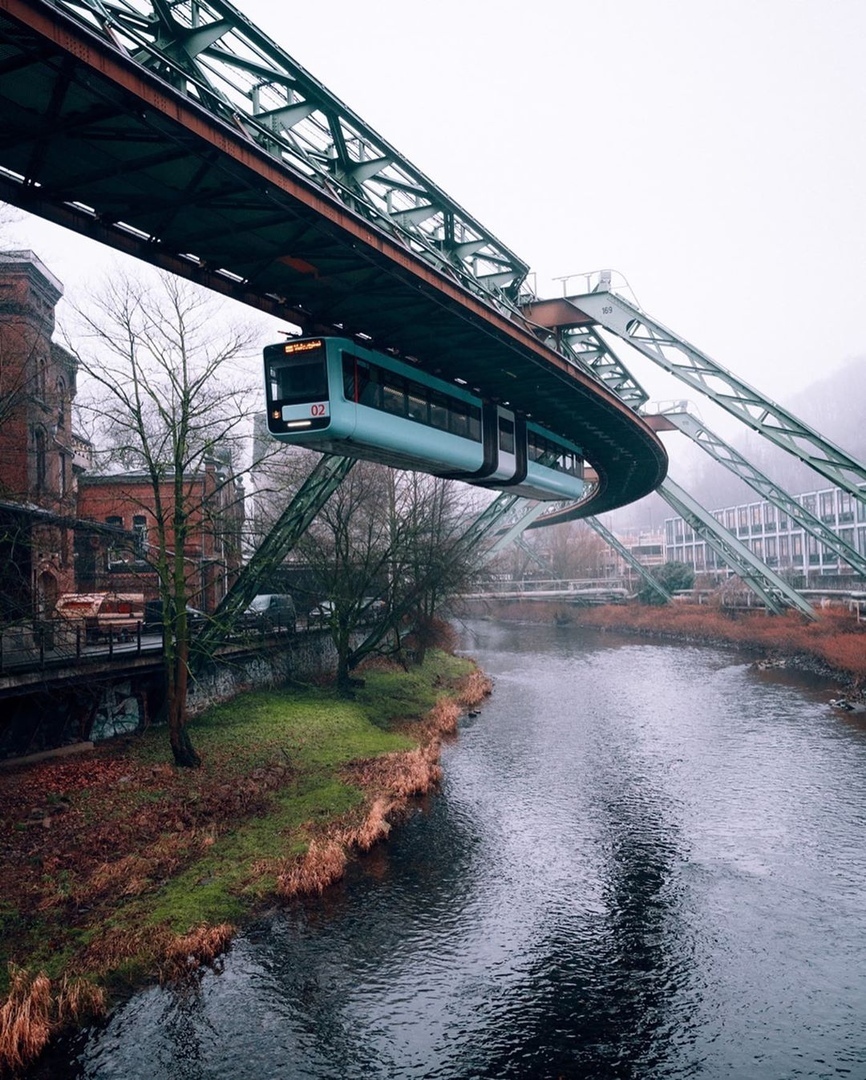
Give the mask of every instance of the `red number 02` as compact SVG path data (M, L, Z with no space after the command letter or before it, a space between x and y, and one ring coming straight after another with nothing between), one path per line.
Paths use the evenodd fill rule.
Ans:
M325 416L325 404L316 404L311 406L311 416Z

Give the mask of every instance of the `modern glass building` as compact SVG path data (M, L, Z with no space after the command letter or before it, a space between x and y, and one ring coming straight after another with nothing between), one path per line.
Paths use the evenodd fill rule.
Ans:
M807 580L814 576L857 577L856 571L825 545L810 535L786 514L767 501L755 501L712 511L714 517L768 566L779 571L788 571ZM866 506L847 492L836 487L794 496L795 500L819 519L862 556L866 557ZM665 519L665 561L679 561L693 566L697 573L726 572L726 566L680 517Z

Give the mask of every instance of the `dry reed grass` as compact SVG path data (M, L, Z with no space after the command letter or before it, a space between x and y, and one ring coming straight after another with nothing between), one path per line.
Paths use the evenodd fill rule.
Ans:
M440 736L452 735L456 732L461 709L456 701L441 697L426 715L422 723L420 734L423 741L428 741Z
M363 852L369 851L375 844L384 839L389 835L391 828L389 816L395 808L395 801L379 795L373 801L369 807L366 815L360 824L352 826L347 826L340 831L340 840L346 848L354 848Z
M457 689L456 702L463 708L473 708L477 706L492 693L493 686L492 680L479 669L475 669L462 679Z
M186 934L173 936L163 948L159 972L160 982L175 982L189 977L200 971L202 967L212 965L216 959L227 951L236 932L236 928L227 922L216 926L199 926Z
M168 939L168 932L151 927L147 929L127 929L111 928L93 939L76 961L76 967L97 977L122 969L131 959L146 964L155 961Z
M10 987L6 1000L0 1008L0 1073L14 1074L36 1059L56 1032L66 1024L103 1013L105 1006L105 996L102 990L85 980L64 978L55 991L49 978L42 972L35 975L15 965L9 965Z
M581 625L605 630L643 633L656 636L663 635L710 643L728 643L739 647L763 651L775 656L812 658L860 684L866 682L866 624L859 623L847 612L831 609L819 612L817 619L809 620L795 611L778 616L768 616L762 613L730 614L704 605L678 604L661 607L644 607L636 605L603 607L574 613L573 620Z
M313 839L310 843L307 852L297 860L289 864L277 877L276 890L280 898L287 899L305 895L321 895L328 886L341 879L345 871L347 859L345 850L339 841L332 839Z
M441 745L437 740L413 750L383 755L377 758L355 763L351 770L353 781L369 791L376 791L399 799L430 793L442 779L442 770L438 760Z

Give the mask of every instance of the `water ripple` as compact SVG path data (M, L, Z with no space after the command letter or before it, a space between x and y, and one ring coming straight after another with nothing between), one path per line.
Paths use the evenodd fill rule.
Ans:
M260 1077L324 1080L507 1078L778 1080L791 1077L866 1076L866 902L866 729L828 710L829 689L787 673L758 674L730 653L701 648L650 645L551 627L505 627L487 623L475 626L468 647L498 681L494 699L445 752L445 787L321 905L295 906L241 938L220 975L208 976L195 997L154 990L140 995L73 1051L54 1077L184 1080Z

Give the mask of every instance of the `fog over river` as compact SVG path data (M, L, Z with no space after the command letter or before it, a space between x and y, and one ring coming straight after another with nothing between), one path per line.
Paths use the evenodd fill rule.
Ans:
M428 800L323 900L278 912L239 939L219 973L206 975L197 994L154 989L143 992L34 1076L180 1080L307 1078L314 1080L566 1078L772 1080L845 1076L866 1079L866 717L835 713L826 703L839 689L787 671L757 671L735 652L602 635L567 627L478 623L466 627L463 646L497 682L493 697L445 749L442 792Z

